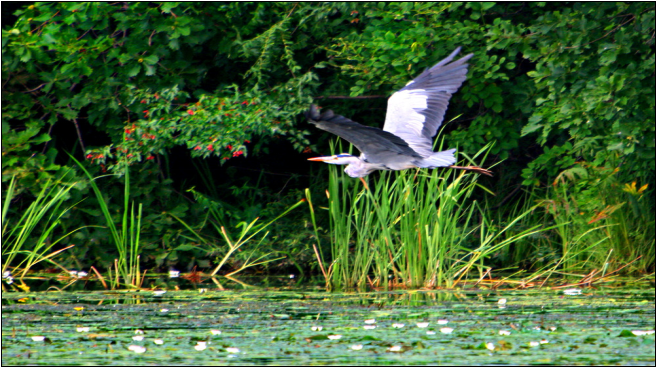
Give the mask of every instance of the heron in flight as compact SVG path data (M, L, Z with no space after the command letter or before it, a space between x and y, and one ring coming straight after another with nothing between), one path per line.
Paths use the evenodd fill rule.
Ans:
M362 125L340 115L336 115L330 110L320 114L316 106L312 105L305 115L309 122L321 129L337 135L353 144L361 153L359 157L343 153L331 156L310 158L311 161L320 161L331 164L346 165L345 171L350 177L361 178L376 170L401 170L413 168L428 168L445 167L468 170L492 176L489 170L473 166L463 167L454 165L456 160L454 155L456 148L434 153L432 149L432 139L441 125L450 99L466 79L468 61L474 54L469 54L453 62L453 58L460 52L460 46L449 56L421 74L389 98L386 117L383 129Z

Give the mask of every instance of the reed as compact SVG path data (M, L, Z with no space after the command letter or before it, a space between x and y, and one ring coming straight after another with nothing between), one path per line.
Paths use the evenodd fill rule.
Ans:
M135 212L135 203L130 201L130 180L129 167L125 164L123 209L119 216L120 220L116 221L109 210L108 201L103 195L96 183L98 179L116 175L104 175L93 178L81 163L71 156L70 157L77 164L89 179L89 183L97 199L100 208L111 234L111 240L114 244L118 252L118 257L114 263L114 276L111 275L111 269L109 278L112 290L120 285L119 275L123 280L123 284L130 288L140 288L143 282L143 278L140 268L140 239L142 212L143 208L141 202L137 207ZM119 231L117 224L122 227Z
M498 229L474 198L475 190L490 191L477 183L478 174L448 169L424 170L420 169L395 172L385 172L367 177L366 185L345 175L341 167L331 166L329 170L328 207L330 220L332 261L326 274L332 289L370 286L387 288L395 286L412 287L454 287L474 270L480 278L489 268L487 258L514 243L541 231L540 226L535 226L516 233L510 233L510 229L529 215L530 210L523 212L504 227ZM472 165L476 159L484 161L490 146L486 146L472 158L465 157Z
M255 246L249 246L249 251L241 265L224 276L230 277L248 268L268 263L283 258L267 258L272 254L268 253L257 256L259 246L265 239L269 232L265 230L275 222L303 203L306 200L301 200L287 209L271 221L261 224L258 217L249 223L243 221L237 226L236 235L228 232L223 224L225 216L221 203L191 189L196 200L208 209L207 215L198 228L194 228L180 218L171 213L168 214L181 223L193 236L191 239L198 241L203 245L198 248L208 253L223 253L221 257L210 276L215 276L236 253L244 250L246 245L255 240L257 235L264 232ZM202 234L206 225L211 226L227 246L217 245L215 240Z
M17 221L11 220L8 216L10 210L11 202L14 197L16 188L16 177L13 176L4 194L2 213L2 273L9 275L10 271L14 276L18 275L21 280L30 270L35 265L44 261L62 269L64 271L68 271L52 259L73 245L54 251L52 250L59 242L81 228L68 232L53 240L56 231L59 227L61 219L74 205L66 207L62 207L74 185L60 182L47 181L35 199L23 213ZM22 283L21 289L30 290Z

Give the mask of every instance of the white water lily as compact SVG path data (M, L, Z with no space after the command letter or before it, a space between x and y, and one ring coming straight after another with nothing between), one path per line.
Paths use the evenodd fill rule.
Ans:
M353 350L360 350L364 347L363 346L362 344L357 344L359 345L352 345L350 348Z
M33 336L30 338L34 341L43 341L45 340L45 336Z
M571 288L569 289L562 290L565 295L581 295L581 289L575 288Z
M653 330L633 330L632 333L637 336L651 335L654 334L655 331Z
M502 298L498 300L498 304L501 305L505 305L507 303L507 299L503 298Z
M131 338L135 341L141 341L145 338L144 337L143 335L136 335Z
M88 327L77 327L76 330L78 332L89 332L90 328Z
M437 333L433 331L427 331L426 334L429 335L434 335Z
M393 322L392 327L397 328L403 328L405 325L402 323L394 323Z
M544 339L543 339L538 343L543 344L547 344L549 343L548 340Z
M402 347L400 346L392 346L387 349L387 350L392 352L396 352L401 351Z
M168 292L165 290L157 290L152 293L156 296L160 296Z
M531 347L535 347L540 345L540 343L536 341L531 341L530 343L529 341L529 346Z
M444 334L449 334L453 332L453 328L447 327L445 327L440 329L440 332Z
M160 312L165 313L169 312L169 309L164 308L160 310Z
M336 334L334 335L328 335L327 338L331 340L337 340L341 338L342 336L343 335Z
M499 330L499 335L506 335L506 336L511 334L511 332L507 330Z
M365 325L362 327L366 330L371 330L376 328L376 326L374 325Z
M179 277L180 273L180 271L176 270L170 270L169 273L169 278L175 278Z
M312 326L311 329L313 331L320 331L324 328L321 326Z
M136 345L130 345L128 348L128 350L134 351L135 353L139 353L139 354L143 353L147 350L145 347Z
M212 329L211 331L210 329L210 333L213 335L220 335L222 332L221 331L216 329Z
M491 351L494 351L495 349L495 347L493 343L489 342L485 344L486 348Z
M233 347L230 347L226 348L226 350L228 353L236 354L241 352L240 351L239 348Z
M421 323L417 323L416 326L420 328L425 328L429 326L429 322L419 322Z
M200 351L205 350L207 347L207 342L203 342L199 341L194 347L195 350Z
M204 293L208 290L205 288L200 288L199 291L199 293Z
M144 334L144 331L140 329L136 329L134 333L137 334Z
M376 323L376 320L374 319L368 319L363 321L365 322L363 323L368 324L372 324Z
M554 331L558 328L554 326L553 326L549 328L550 331Z
M449 321L445 319L441 319L437 321L437 324L440 325L444 325L448 324Z
M160 345L164 344L164 341L161 339L154 339L153 341L155 344Z

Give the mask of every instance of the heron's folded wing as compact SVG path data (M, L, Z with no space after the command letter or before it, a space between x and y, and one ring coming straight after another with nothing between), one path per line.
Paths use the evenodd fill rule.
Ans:
M383 129L403 139L415 151L425 157L432 154L432 138L436 133L442 122L452 94L456 92L466 79L468 63L466 63L474 54L469 54L454 62L451 62L460 50L459 46L454 52L431 68L425 71L389 98L385 124Z
M320 115L315 105L311 105L310 109L306 113L307 120L314 124L319 128L337 135L353 144L360 152L366 156L367 160L373 163L384 163L383 157L401 155L410 157L421 158L418 154L410 148L404 140L397 136L389 132L376 128L367 126L360 124L340 115L335 114L329 110Z

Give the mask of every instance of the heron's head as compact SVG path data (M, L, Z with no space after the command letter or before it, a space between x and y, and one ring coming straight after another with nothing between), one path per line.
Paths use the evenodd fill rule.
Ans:
M351 177L357 178L358 177L363 177L369 174L373 170L367 167L365 163L359 158L345 153L335 155L331 156L310 158L307 160L315 161L319 161L331 164L344 165L348 165L344 171Z
M307 160L314 161L320 161L326 163L340 165L345 165L354 163L360 159L349 154L341 153L336 155L330 156L326 156L310 158Z

